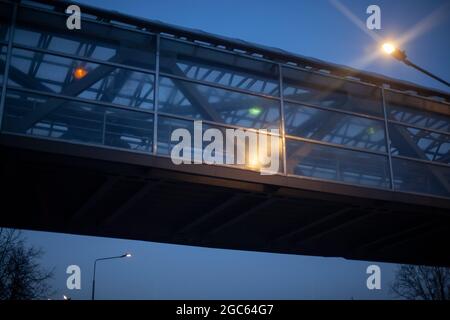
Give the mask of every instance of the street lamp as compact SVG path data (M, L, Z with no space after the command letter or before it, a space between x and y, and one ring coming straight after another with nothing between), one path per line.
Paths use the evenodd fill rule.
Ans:
M404 50L403 51L397 48L394 44L390 43L384 43L382 46L383 51L387 54L404 63L409 66L414 68L419 71L425 74L446 85L450 87L450 83L442 79L428 71L420 67L413 63L408 59L406 54Z
M95 284L96 268L96 264L98 261L115 259L124 258L128 258L132 256L131 253L125 253L125 254L118 256L109 257L101 258L96 259L94 263L93 281L92 286L92 295L91 299L94 300L95 300Z

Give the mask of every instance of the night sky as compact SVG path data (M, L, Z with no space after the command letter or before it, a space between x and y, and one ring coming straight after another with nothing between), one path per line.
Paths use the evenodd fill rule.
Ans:
M43 265L55 268L55 275L51 283L56 292L51 298L61 299L63 293L75 299L90 299L93 264L95 258L132 252L133 258L100 262L97 267L96 297L100 299L368 299L393 298L389 291L389 283L397 266L392 264L378 264L382 271L382 290L369 291L366 287L366 267L373 263L339 259L210 249L142 242L25 231L28 243L44 249ZM446 87L391 58L375 54L378 50L377 38L404 39L402 46L412 61L446 79L450 80L450 43L448 33L450 29L450 1L427 0L379 1L340 1L351 13L346 15L329 1L286 1L199 0L195 1L175 0L154 1L148 0L87 0L79 2L137 16L245 40L259 44L276 47L299 54L378 73L446 91ZM382 29L372 33L357 26L355 17L365 26L366 8L374 3L381 7ZM82 272L82 290L68 290L66 286L66 267L72 264L80 265Z

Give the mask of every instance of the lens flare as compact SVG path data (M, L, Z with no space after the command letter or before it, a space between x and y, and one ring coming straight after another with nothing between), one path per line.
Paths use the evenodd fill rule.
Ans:
M255 116L259 116L261 114L262 110L261 108L257 106L254 106L252 107L248 110L250 115Z
M258 152L252 152L248 154L248 158L247 167L251 169L258 169L261 167L259 157L257 153Z

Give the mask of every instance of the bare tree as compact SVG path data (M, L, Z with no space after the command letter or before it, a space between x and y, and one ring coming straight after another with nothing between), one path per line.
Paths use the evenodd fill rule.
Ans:
M20 231L10 229L0 228L0 300L26 300L46 298L51 292L51 288L47 282L52 276L52 271L47 271L40 266L39 261L43 254L43 251L31 246L26 246Z
M392 291L398 296L410 300L450 300L450 269L442 267L416 266L412 265L401 265L396 273L395 279L391 287Z

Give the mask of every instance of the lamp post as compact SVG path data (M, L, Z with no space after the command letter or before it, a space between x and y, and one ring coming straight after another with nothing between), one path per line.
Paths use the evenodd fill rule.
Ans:
M413 63L408 59L406 54L404 50L403 51L397 48L396 47L396 46L391 43L384 43L382 46L383 51L389 55L411 67L412 67L421 72L446 85L450 87L450 83L422 68Z
M91 299L94 300L95 300L95 283L96 269L96 265L98 261L116 259L123 258L127 258L131 257L131 254L129 253L125 253L125 254L118 256L109 257L101 258L96 259L94 263L93 279L92 286L92 295Z

